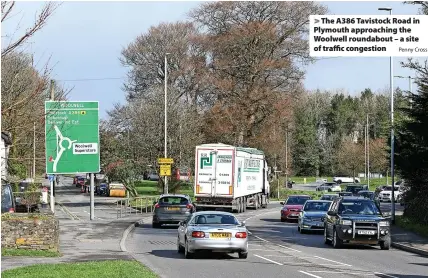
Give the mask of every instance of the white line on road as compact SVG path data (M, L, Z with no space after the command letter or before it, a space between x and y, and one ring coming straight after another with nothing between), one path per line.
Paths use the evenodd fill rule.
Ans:
M273 243L267 240L254 235L255 238L256 236L256 238L265 242L267 242L280 247L296 252L301 252L301 251L291 248L278 244Z
M319 276L303 271L298 271L309 276L317 278L321 278L323 277Z
M257 254L253 255L255 256L262 259L278 265L281 265L282 267L283 264L269 259L258 255Z
M328 259L318 256L314 256L314 257L328 261L336 263L342 265L352 267L352 265L347 264L332 260Z
M295 258L295 256L289 255L265 255L264 256L269 257L273 257L288 258Z
M399 278L399 277L391 275L378 272L374 272L375 274L384 276L394 278Z
M308 271L311 273L322 273L339 274L344 274L359 275L363 275L372 276L376 274L372 273L356 272L337 271L327 271L322 270L318 271Z

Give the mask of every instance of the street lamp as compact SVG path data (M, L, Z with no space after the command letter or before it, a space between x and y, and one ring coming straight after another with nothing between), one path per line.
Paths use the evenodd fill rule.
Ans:
M391 166L390 164L391 170L391 177L392 191L391 214L391 218L393 225L395 222L395 198L394 175L394 100L393 77L393 59L391 55L390 58L390 103L391 101L390 108L390 113L391 131L390 129L391 137ZM391 16L392 14L392 8L386 7L382 8L378 8L379 11L389 11L389 15Z
M369 187L370 184L370 154L369 156L370 150L369 145L370 141L369 130L369 115L373 114L371 113L367 113L366 116L365 138L365 154L366 164L365 162L366 168L365 170L366 174L366 180Z
M406 79L406 77L409 81L409 95L413 94L412 93L412 79L416 79L414 78L413 78L410 76L393 76L397 78L402 78ZM412 101L410 98L410 109L412 106Z
M164 157L167 158L167 70L168 72L167 56L171 54L169 53L165 53L164 62L164 67L165 77L164 84L165 82L164 95L164 103L165 101L164 108ZM164 187L164 193L167 194L168 192L168 180L166 175L164 178L165 189Z

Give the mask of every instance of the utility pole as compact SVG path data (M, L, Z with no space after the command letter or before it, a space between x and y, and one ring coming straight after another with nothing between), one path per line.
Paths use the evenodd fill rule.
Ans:
M33 174L33 178L35 182L36 174L36 122L34 122L33 125L33 170L32 168Z
M55 178L52 178L50 182L50 205L52 213L55 213L55 199L54 201L55 195L55 191L54 193L55 188L54 184L55 182ZM50 97L51 101L55 101L55 81L53 80L51 80L50 87Z
M165 77L164 84L165 82L164 95L164 142L164 157L167 158L167 72L168 68L167 61L167 55L169 55L169 53L165 53L164 67ZM164 178L164 185L165 183L164 192L166 194L168 194L168 179L166 175Z
M364 136L365 152L365 179L367 183L367 181L367 153L367 123L364 128Z
M286 129L285 144L285 169L286 185L288 182L288 125Z
M179 146L180 144L179 149L179 166L181 170L182 164L182 125L181 120L180 118L179 131Z

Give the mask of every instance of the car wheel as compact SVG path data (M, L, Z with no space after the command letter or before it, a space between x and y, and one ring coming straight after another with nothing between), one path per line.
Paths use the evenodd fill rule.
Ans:
M333 247L337 249L342 247L343 243L341 239L339 238L337 234L336 229L334 229L333 234Z
M281 218L281 220L280 218L281 222L285 222L285 219Z
M248 255L248 252L238 252L238 255L240 259L247 259Z
M306 232L304 229L300 229L300 233L303 234L307 233Z
M177 238L177 249L178 253L183 253L185 252L185 248L181 246L179 238L179 235Z
M325 244L329 244L330 242L330 241L327 236L327 229L325 226L324 231L324 242Z
M185 248L184 252L186 260L187 259L191 259L193 256L193 255L190 251L189 253L187 239L185 243Z
M161 223L156 223L152 222L152 228L160 228L161 227Z
M388 236L385 240L380 242L380 246L381 250L389 250L391 245L391 238Z
M301 230L300 226L297 227L298 232L302 231Z

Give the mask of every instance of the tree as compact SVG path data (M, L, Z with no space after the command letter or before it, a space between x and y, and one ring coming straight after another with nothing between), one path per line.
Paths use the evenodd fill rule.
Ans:
M387 147L388 141L384 138L378 138L376 139L370 139L369 142L369 146L370 172L383 173L388 169L389 163L388 164L389 158L387 154Z
M357 173L362 170L362 165L364 165L364 151L363 146L359 143L355 143L353 137L348 137L341 142L338 153L337 158L338 166L338 170L341 174L345 174L356 178Z
M252 138L257 137L257 132L275 110L271 108L280 100L284 94L293 94L299 86L304 74L297 65L296 60L310 61L306 36L308 32L308 15L313 14L322 14L327 10L322 6L313 2L275 2L215 2L203 4L190 13L191 17L201 29L205 30L204 35L201 41L208 56L210 72L209 81L216 104L211 112L209 117L220 118L221 121L209 123L220 125L214 130L221 130L221 126L227 125L228 129L222 134L230 143L234 142L238 145L249 145ZM234 138L230 139L230 133Z
M47 2L36 17L36 18L32 26L28 27L23 34L19 35L17 38L13 38L13 35L6 35L1 37L9 38L9 43L2 47L2 51L1 56L2 59L11 53L15 52L27 42L34 34L40 30L46 25L47 21L53 14L56 9L62 3L51 2ZM15 1L1 1L1 24L4 25L10 17L12 17L15 13Z
M405 215L418 223L428 224L428 204L425 197L428 196L428 103L428 72L421 69L417 71L418 77L416 81L418 88L418 94L411 94L409 98L412 102L412 108L401 108L407 117L398 130L395 143L395 148L396 154L395 163L399 174L405 181L405 183L409 188L404 197L405 201L408 205L405 210Z

